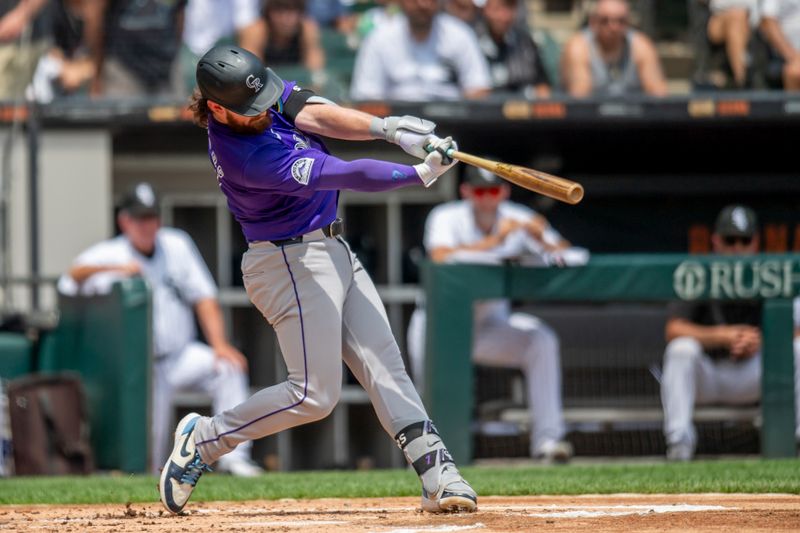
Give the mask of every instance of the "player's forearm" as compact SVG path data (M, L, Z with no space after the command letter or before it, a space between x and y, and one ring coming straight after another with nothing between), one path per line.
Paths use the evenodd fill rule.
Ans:
M672 319L668 321L665 332L667 341L671 341L680 337L691 337L695 339L706 349L725 348L729 347L730 342L724 326L709 326L696 324L684 319Z
M446 261L452 254L463 251L488 251L502 244L502 238L497 235L489 235L474 243L467 245L455 247L437 247L431 250L430 255L431 260L438 263Z
M102 272L121 271L123 270L123 265L78 265L71 268L68 273L71 278L77 283L80 284L84 283L87 279L94 275Z
M319 188L326 190L337 190L341 189L371 192L391 190L412 185L421 185L420 179L414 168L408 165L368 159L361 159L348 162L329 156L325 161Z
M295 120L295 125L302 131L326 137L356 141L373 140L374 136L370 132L370 124L374 116L357 110L326 104L307 104L298 114Z
M216 346L227 344L227 338L225 332L224 323L220 307L215 298L206 298L198 301L195 305L195 310L202 330L207 341L212 348Z

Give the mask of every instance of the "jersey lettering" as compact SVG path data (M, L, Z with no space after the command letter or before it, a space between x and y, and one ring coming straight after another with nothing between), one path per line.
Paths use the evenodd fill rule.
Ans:
M224 172L221 165L218 160L217 156L213 149L210 149L210 155L217 177L219 183L224 177Z
M295 142L294 149L299 150L309 149L309 142L308 138L303 135L295 130L292 136Z

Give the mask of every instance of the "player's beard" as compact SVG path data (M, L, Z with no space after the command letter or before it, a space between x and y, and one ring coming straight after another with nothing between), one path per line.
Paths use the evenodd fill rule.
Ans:
M262 115L253 118L244 123L234 120L229 119L227 122L228 127L237 133L249 135L262 135L271 125L271 119L268 111Z

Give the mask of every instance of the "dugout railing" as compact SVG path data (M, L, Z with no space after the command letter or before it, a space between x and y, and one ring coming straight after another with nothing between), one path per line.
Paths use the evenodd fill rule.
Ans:
M456 461L467 462L473 458L470 429L473 406L471 348L472 336L473 304L479 300L502 297L518 300L543 302L649 302L756 299L763 300L762 411L761 440L762 454L767 457L787 457L796 455L792 300L800 283L800 254L767 254L751 256L704 256L675 254L595 255L586 266L562 268L531 268L510 263L501 266L424 263L423 274L427 313L425 402Z

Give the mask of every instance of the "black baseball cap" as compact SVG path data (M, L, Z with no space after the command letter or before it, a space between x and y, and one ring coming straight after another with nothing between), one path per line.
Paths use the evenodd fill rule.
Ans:
M131 217L140 218L159 216L159 202L157 193L149 183L145 182L141 182L136 184L129 190L125 194L122 198L119 205L119 210L128 213Z
M218 45L209 50L199 61L196 68L196 79L199 90L204 97L238 114L246 116L257 116L275 104L284 90L283 80L270 69L266 67L258 57L243 48L231 45Z
M480 188L495 187L499 186L504 182L496 174L484 169L472 166L465 165L464 176L464 182L475 187Z
M715 232L723 237L753 237L758 231L758 221L755 212L750 208L743 205L735 204L724 207L717 217L715 225Z

